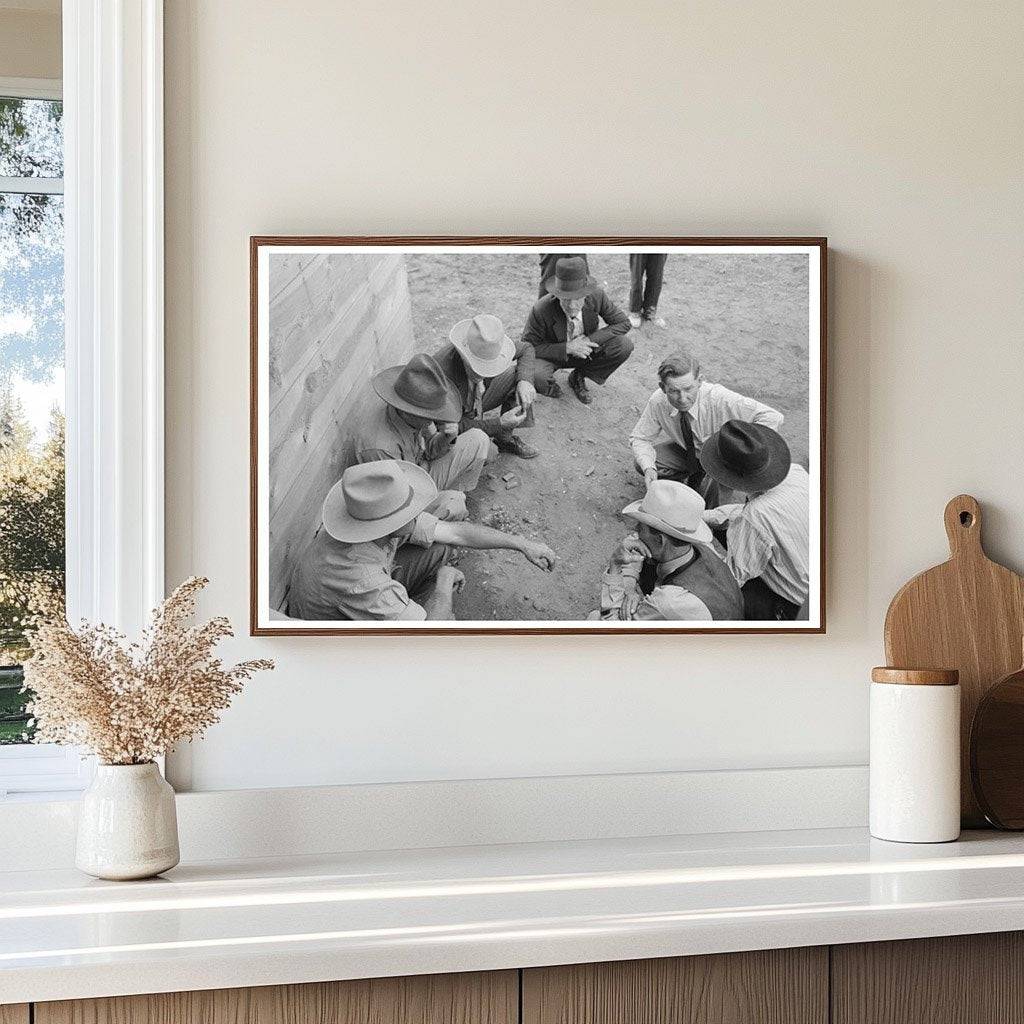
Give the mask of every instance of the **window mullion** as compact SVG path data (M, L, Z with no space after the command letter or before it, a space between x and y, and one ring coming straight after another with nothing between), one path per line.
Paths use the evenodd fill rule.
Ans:
M64 191L64 178L22 177L16 177L0 176L0 193L61 195Z

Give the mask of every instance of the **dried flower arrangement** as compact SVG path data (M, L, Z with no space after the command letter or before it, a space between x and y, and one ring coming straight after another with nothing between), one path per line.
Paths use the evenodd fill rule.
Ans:
M35 741L86 747L111 766L148 763L180 742L198 736L215 723L247 679L257 671L273 669L272 660L250 660L226 669L212 651L219 641L233 634L229 621L221 616L197 627L188 624L195 611L197 595L209 581L194 576L180 585L155 611L139 643L128 644L123 634L107 626L84 623L75 631L64 619L40 622L34 629L31 642L34 653L25 664L25 689L34 694L28 709L36 718Z

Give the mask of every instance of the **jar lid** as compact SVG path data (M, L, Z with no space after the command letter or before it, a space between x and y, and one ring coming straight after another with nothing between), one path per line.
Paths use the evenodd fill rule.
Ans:
M940 686L957 685L959 681L959 672L955 669L941 669L931 668L909 669L886 667L874 667L871 676L872 681L876 683L914 685L925 685Z

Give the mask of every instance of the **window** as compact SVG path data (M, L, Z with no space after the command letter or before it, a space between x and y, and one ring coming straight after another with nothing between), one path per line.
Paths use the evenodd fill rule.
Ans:
M47 579L58 600L62 584L69 618L100 622L137 636L149 612L163 596L163 298L162 1L144 0L130 4L99 4L86 0L62 0L63 82L0 79L0 97L20 102L5 107L19 117L1 138L0 194L5 214L0 236L0 317L23 333L0 337L0 365L18 391L24 418L43 425L43 433L33 432L26 459L51 453L49 485L31 490L34 555L25 559L40 586ZM85 786L92 766L74 751L30 743L0 744L0 800L35 798ZM16 658L8 655L0 693L0 715L9 740L23 738L27 724L13 682ZM63 480L54 469L60 429L52 442L46 432L52 395L66 394L66 462ZM63 307L60 286L35 292L32 301L15 300L14 276L63 282ZM63 347L59 332L25 334L30 325L63 323ZM19 641L16 622L8 629L7 650ZM64 535L57 529L65 491L67 495Z
M54 83L15 83L15 89L0 80L0 762L1 792L27 773L48 788L60 788L62 780L77 786L80 772L67 770L73 754L50 747L24 748L33 736L20 665L30 652L24 628L27 617L44 611L63 611L65 584L64 344L64 262L63 109Z

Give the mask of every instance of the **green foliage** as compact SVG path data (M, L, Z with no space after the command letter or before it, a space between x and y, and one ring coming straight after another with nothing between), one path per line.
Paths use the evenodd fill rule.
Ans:
M64 416L54 412L48 437L42 447L32 445L32 434L19 401L8 393L0 398L0 666L18 665L31 653L24 632L31 619L41 613L62 615L65 584L65 543ZM0 669L0 743L22 742L26 717L21 711L28 696L15 691L14 683L20 684L20 674Z

